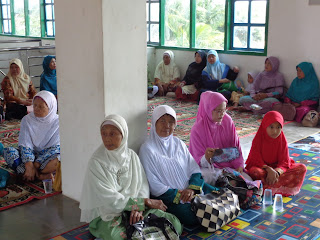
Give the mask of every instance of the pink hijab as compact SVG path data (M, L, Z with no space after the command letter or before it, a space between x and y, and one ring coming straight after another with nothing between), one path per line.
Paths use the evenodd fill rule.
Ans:
M230 116L226 113L223 118L221 123L213 122L212 115L212 111L217 107L223 102L227 103L227 99L221 94L216 92L206 91L201 96L196 122L191 130L190 141L190 145L189 150L192 155L198 164L200 165L201 159L204 156L206 148L210 147L213 148L224 148L235 147L239 150L240 156L236 159L230 162L214 164L215 167L219 168L230 167L236 169L240 167L244 167L244 158L243 160L239 139L234 124Z

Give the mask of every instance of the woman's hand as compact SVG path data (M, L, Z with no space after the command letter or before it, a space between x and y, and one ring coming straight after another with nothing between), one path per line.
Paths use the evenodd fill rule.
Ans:
M181 81L183 82L180 82L180 87L181 87L185 86L186 82L185 81Z
M265 93L258 93L252 98L257 101L262 100L268 97L269 96Z
M220 78L219 83L225 83L232 82L226 78L222 79L221 80Z
M208 164L211 164L211 158L214 156L215 152L216 149L212 148L207 148L205 152L205 156L206 160L210 163Z
M272 168L268 166L266 166L264 167L267 172L266 183L271 185L276 183L278 181L279 177L279 175L277 171Z
M36 170L33 164L33 162L28 161L30 162L25 163L25 167L26 169L24 175L23 174L23 179L27 181L33 181L35 177L37 171Z
M181 194L180 199L183 202L190 202L192 199L194 195L194 190L190 189L183 189L185 190L180 191L182 190L179 190L180 194Z
M142 211L140 211L132 210L130 216L130 225L134 224L140 221L140 220L144 220L143 219Z
M167 206L164 204L162 200L150 199L145 199L145 201L144 201L146 206L152 209L159 209L163 211L166 211L167 210Z

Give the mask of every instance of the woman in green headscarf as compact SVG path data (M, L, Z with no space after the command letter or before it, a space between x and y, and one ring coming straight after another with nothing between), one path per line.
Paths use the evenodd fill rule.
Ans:
M284 100L285 103L290 103L296 107L296 114L295 119L297 122L301 122L303 118L310 110L314 110L317 108L319 99L319 81L312 65L312 63L308 62L302 62L296 66L297 73L297 77L292 82Z

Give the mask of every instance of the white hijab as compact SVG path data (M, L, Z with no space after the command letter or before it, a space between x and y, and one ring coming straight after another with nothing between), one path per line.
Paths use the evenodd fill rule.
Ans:
M161 82L167 83L174 79L179 78L180 78L180 72L177 66L174 61L174 55L172 51L168 50L163 53L163 56L166 55L170 57L170 63L167 65L165 65L164 61L161 61L156 68L154 78L156 78L160 79Z
M152 123L149 137L143 145L141 146L139 154L140 158L146 172L149 183L151 194L157 197L163 194L170 189L178 189L182 190L188 187L190 178L192 174L201 172L199 167L191 155L186 145L178 138L171 135L167 137L160 137L156 132L156 123L159 118L166 114L171 115L176 120L176 113L172 108L166 105L160 105L154 109L152 116Z
M100 130L105 124L110 124L117 127L123 136L120 146L114 150L109 150L102 144L94 153L89 161L82 190L82 194L80 202L81 216L81 221L89 222L98 217L105 221L110 221L115 217L120 216L127 203L130 198L149 198L149 188L145 173L141 164L139 158L135 152L127 147L128 133L128 128L125 119L118 115L109 115L101 125Z
M30 78L24 71L23 65L20 59L14 58L9 62L9 66L11 66L11 64L17 64L20 69L20 74L15 77L12 76L10 70L9 71L7 75L10 81L10 83L14 93L14 96L24 99L29 99L28 94L30 82L31 81Z
M25 147L30 148L36 151L40 151L47 148L57 145L60 145L59 124L59 117L57 114L57 102L55 96L51 92L43 90L36 94L33 100L38 97L42 99L47 105L49 109L48 115L42 118L34 116L34 111L22 118L19 137L19 141L18 145Z

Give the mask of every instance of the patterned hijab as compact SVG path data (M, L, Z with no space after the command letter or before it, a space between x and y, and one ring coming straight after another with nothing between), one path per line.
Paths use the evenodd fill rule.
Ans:
M319 81L312 65L312 63L308 62L301 62L300 64L295 67L298 68L298 67L302 70L305 75L304 79L300 79L296 77L291 84L286 96L292 100L293 102L300 103L305 100L309 100L318 101L319 97Z
M20 71L19 75L15 76L16 77L12 76L11 71L8 72L7 77L9 78L12 89L13 89L14 95L15 96L22 99L29 99L28 94L30 82L31 81L29 76L24 72L24 68L22 63L20 59L14 58L9 62L9 66L13 65L11 64L15 64L19 66Z
M214 64L210 64L207 59L207 61L207 71L209 75L210 75L212 79L219 80L221 79L224 72L226 66L225 64L220 62L218 54L215 50L211 50L207 53L207 58L208 58L209 55L213 55L216 56L216 60Z

